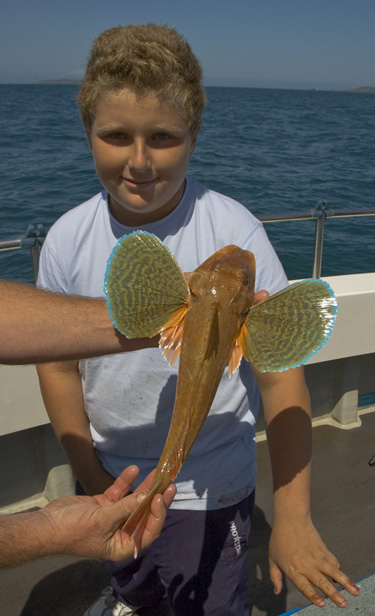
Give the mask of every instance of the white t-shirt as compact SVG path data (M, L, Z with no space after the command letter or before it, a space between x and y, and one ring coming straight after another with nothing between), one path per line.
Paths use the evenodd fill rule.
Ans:
M157 465L167 434L173 409L179 361L170 368L159 349L154 348L80 361L80 367L85 403L95 449L103 467L115 477L129 464L137 464L140 468L139 482ZM256 468L254 426L258 408L259 394L248 363L243 359L239 369L229 381L226 369L206 421L176 480L177 492L173 507L184 509L215 509L228 506L245 498L254 489ZM164 219L136 228L155 233L174 254L183 271L191 272L217 250L229 244L235 244L254 253L256 261L256 290L265 289L271 294L288 285L287 278L260 222L240 204L187 178L185 193L177 208ZM107 193L103 192L63 215L50 229L42 250L38 286L58 292L102 298L107 260L119 238L136 229L121 225L113 218L108 208Z

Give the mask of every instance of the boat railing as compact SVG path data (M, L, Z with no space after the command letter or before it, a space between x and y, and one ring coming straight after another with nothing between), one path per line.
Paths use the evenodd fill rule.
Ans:
M330 208L327 201L318 201L315 207L311 211L305 212L288 212L281 214L272 214L259 216L259 218L264 224L285 222L296 222L310 220L315 222L315 244L312 273L312 277L317 279L321 277L322 262L324 241L324 232L326 219L356 217L375 216L375 208L366 208L355 210L334 210ZM35 281L37 279L39 258L41 248L46 235L46 230L42 224L32 225L28 226L25 234L18 238L11 240L0 240L0 251L30 248L32 260Z
M330 208L327 201L318 201L315 207L309 212L303 212L299 213L295 212L285 213L278 215L271 214L267 215L263 215L260 219L263 223L288 222L293 222L311 220L316 220L314 257L313 262L312 277L317 279L321 277L324 237L325 222L327 218L343 218L354 217L375 216L375 209L371 208L364 208L356 210L334 210Z
M0 240L0 251L14 250L19 249L29 249L31 252L32 263L33 267L34 279L36 282L38 275L38 270L40 253L42 245L46 236L46 230L42 224L35 224L37 225L29 224L26 231L21 237L9 240Z

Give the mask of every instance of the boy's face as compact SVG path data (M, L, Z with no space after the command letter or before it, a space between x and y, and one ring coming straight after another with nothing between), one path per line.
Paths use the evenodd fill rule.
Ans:
M109 194L110 209L115 218L121 223L128 226L135 226L156 221L168 215L178 204L184 192L185 177L190 157L194 150L197 135L191 136L188 125L174 106L163 102L155 96L150 95L140 98L131 90L125 89L118 92L110 92L99 101L92 129L88 135L90 147L93 154L98 177Z

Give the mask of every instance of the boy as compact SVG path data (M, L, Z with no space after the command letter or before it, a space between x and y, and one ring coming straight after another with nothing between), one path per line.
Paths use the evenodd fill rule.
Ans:
M78 99L98 177L106 190L63 216L50 231L42 252L39 283L44 287L66 293L94 296L101 295L107 259L120 236L140 228L155 234L167 245L185 272L192 271L219 248L232 243L254 252L257 266L257 290L266 289L271 294L286 286L288 281L260 223L243 206L196 183L185 175L195 146L205 102L200 67L187 42L174 29L150 24L142 26L117 27L103 33L94 44ZM275 520L270 549L270 570L276 593L281 592L281 567L301 591L319 606L325 602L310 584L315 583L339 605L347 603L326 578L326 574L353 592L357 592L314 530L309 513L309 466L311 454L310 402L301 369L272 374L253 374L246 361L230 380L224 375L209 415L192 450L176 480L177 494L160 538L135 561L111 565L114 602L101 598L86 614L134 614L139 607L157 604L167 592L176 614L223 614L248 615L247 545L255 487L255 448L254 427L260 391L266 416L275 487ZM152 348L112 357L39 367L42 391L52 423L66 450L77 478L87 493L102 491L127 463L127 456L141 468L141 478L156 466L169 426L174 401L177 367L169 368L158 349Z

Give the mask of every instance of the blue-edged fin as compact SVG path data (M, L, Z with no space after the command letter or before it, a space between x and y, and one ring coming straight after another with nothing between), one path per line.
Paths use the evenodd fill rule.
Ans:
M309 358L320 350L330 337L337 311L337 301L331 288L325 281L309 279L293 284L280 292L253 306L248 314L241 333L240 341L245 358L261 372L272 371L280 371L299 366L305 363Z
M156 335L165 327L172 323L176 324L185 314L184 310L189 294L188 286L184 275L176 260L166 246L155 235L142 231L137 231L120 239L109 258L105 278L105 293L109 312L114 326L122 333L129 338L152 337Z

